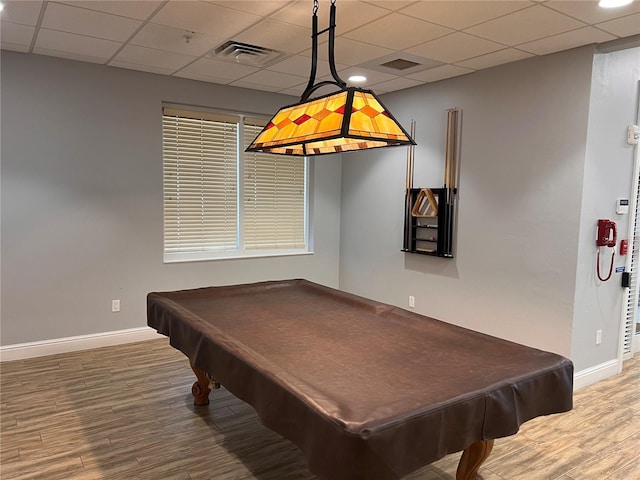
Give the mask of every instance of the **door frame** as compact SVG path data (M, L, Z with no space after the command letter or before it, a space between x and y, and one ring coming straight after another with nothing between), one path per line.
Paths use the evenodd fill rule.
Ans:
M632 275L635 291L632 292L630 288L624 288L622 313L621 317L620 340L618 352L618 371L622 372L622 364L640 350L640 332L636 331L640 285L640 245L636 245L640 242L640 215L638 201L640 197L640 146L637 142L634 147L634 157L633 170L630 194L630 213L628 221L629 253L626 258L624 270ZM636 125L640 125L640 82L638 82L638 107L636 113ZM630 351L625 352L625 338L629 327L631 331ZM637 271L633 271L632 267L635 263Z

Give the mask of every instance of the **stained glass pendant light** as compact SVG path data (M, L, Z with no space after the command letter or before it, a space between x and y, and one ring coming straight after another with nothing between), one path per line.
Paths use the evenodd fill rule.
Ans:
M312 23L312 61L309 82L298 103L283 107L278 111L246 150L276 154L299 156L330 154L365 149L416 144L413 140L372 91L355 87L349 87L337 74L334 57L336 7L335 0L331 1L329 27L318 33L318 0L314 0ZM328 31L329 66L333 79L316 83L318 36ZM310 99L311 93L326 85L335 85L341 89L337 92L316 98Z

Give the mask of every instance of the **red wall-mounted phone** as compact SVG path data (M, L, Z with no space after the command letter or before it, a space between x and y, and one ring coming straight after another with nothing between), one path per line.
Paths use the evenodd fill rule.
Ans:
M598 248L597 255L597 276L599 280L604 282L609 280L611 278L613 271L613 267L615 255L615 248L617 241L617 231L615 222L605 219L598 219L597 228L596 247L608 247L613 248L611 255L611 261L609 273L606 277L603 277L600 270L600 248Z
M615 247L617 240L617 231L615 222L609 220L603 219L599 219L598 222L596 245L600 247L602 246L611 247Z

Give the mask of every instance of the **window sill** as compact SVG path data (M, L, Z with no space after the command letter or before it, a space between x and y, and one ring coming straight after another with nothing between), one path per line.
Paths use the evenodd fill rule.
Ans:
M207 261L237 260L240 259L251 259L273 257L312 255L314 251L288 250L278 251L273 251L251 252L249 251L244 253L234 252L216 254L212 255L211 252L186 254L164 254L163 263L167 264L172 263L198 262Z

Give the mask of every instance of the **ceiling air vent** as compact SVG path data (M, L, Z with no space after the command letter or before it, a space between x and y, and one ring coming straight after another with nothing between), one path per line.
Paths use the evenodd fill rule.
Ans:
M394 53L375 59L359 65L361 67L386 73L403 76L412 74L416 72L426 70L443 64L442 62L432 59L415 55L409 54L405 52L394 52Z
M398 58L381 64L381 66L398 70L402 71L407 69L421 65L420 63L404 59L405 58Z
M215 48L209 55L210 57L256 67L263 68L282 60L288 55L278 51L264 47L249 44L236 41L230 40Z

